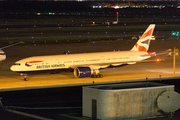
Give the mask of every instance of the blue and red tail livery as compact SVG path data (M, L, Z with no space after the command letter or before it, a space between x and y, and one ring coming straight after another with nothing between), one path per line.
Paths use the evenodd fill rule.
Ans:
M132 51L148 51L150 43L153 33L155 26L155 24L153 24L149 25L149 26L140 38L135 45L131 50Z

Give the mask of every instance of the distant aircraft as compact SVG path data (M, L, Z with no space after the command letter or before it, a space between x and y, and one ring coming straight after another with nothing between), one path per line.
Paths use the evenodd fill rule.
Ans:
M148 52L149 47L151 39L155 26L155 24L150 24L148 28L146 30L141 37L130 51L123 51L103 52L91 53L71 54L60 55L40 56L36 56L23 59L16 62L15 63L15 64L11 66L10 70L17 72L22 74L20 75L24 75L24 81L28 80L27 75L28 74L40 72L55 72L69 69L74 71L74 76L78 78L89 77L103 77L103 76L99 71L100 69L110 67L117 67L130 64L134 64L141 61L156 55L155 54L157 53L154 52Z
M16 43L6 46L0 48L0 61L2 61L6 59L6 54L5 54L3 50L2 52L2 49L16 45L22 42L17 42L19 43Z

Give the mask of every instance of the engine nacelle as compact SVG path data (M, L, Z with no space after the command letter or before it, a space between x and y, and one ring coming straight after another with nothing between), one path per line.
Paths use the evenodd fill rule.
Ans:
M78 67L74 69L74 73L75 77L79 78L90 77L93 72L91 69L92 68L86 67Z

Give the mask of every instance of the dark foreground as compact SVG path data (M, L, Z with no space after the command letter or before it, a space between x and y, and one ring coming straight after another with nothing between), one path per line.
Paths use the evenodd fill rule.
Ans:
M89 119L91 118L86 118L82 116L82 86L78 86L74 87L62 87L60 88L42 89L27 90L21 91L16 91L0 92L0 97L2 98L2 102L5 109L0 110L0 119L5 120L35 120L39 119L44 120L77 120L75 119L84 120ZM176 80L157 81L153 81L156 82L168 84L175 85L175 89L179 94L180 92L180 83L179 79L174 79ZM177 111L176 111L172 119L170 120L179 120L180 118L180 110L179 110ZM169 118L155 118L151 120L167 120L171 118Z

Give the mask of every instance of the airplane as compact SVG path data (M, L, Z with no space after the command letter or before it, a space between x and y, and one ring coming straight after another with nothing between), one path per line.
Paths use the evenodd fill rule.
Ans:
M6 46L0 48L0 62L6 59L6 55L2 49L16 45L22 42L17 42L19 43L16 43Z
M24 81L28 81L27 75L32 73L43 72L53 72L65 70L70 70L74 71L74 75L76 78L93 77L103 77L99 70L104 68L113 67L118 67L126 65L134 64L141 61L149 58L156 55L156 52L148 52L149 47L151 39L155 26L155 24L150 24L148 28L146 30L141 37L130 51L123 51L103 52L88 53L72 54L57 55L41 56L35 56L22 59L18 61L13 65L12 65L10 69L15 72L19 73L24 76Z

